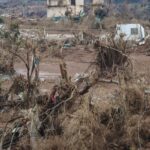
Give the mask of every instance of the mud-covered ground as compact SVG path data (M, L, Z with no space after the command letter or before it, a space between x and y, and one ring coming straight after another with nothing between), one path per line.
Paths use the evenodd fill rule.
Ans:
M38 145L41 150L53 149L69 149L67 150L73 149L74 150L79 149L86 150L90 149L105 150L105 149L110 150L117 146L117 150L125 150L126 146L135 149L140 146L137 144L145 144L145 148L149 147L149 130L148 128L149 124L148 113L142 118L142 122L140 130L142 130L142 135L139 135L143 141L139 142L136 135L135 136L138 123L138 119L137 118L141 117L141 108L143 112L142 104L145 98L140 88L144 86L144 88L148 89L150 85L150 56L147 56L145 52L140 50L136 51L129 50L129 57L133 65L133 78L137 83L137 89L132 87L132 83L129 82L130 86L128 87L124 87L124 89L118 84L119 80L118 78L113 78L112 76L104 77L109 82L105 82L106 80L101 80L99 81L89 89L88 93L86 94L81 99L77 97L70 108L59 114L57 119L56 124L60 124L63 129L63 133L57 136L49 135L47 139L45 138L39 138L38 141L34 139L30 138L30 143L27 139L21 138L20 143L23 142L24 143L19 145L20 147L23 145L27 148L28 143L33 149L37 149ZM67 71L69 76L73 77L77 73L82 73L86 72L89 67L95 61L96 55L95 49L91 46L89 47L85 45L82 45L71 48L63 48L63 59L67 65ZM58 57L51 57L49 50L40 53L40 71L39 75L40 79L39 88L40 94L45 94L50 95L52 88L58 81L61 74L59 65L62 60ZM9 110L7 107L0 112L0 128L4 129L7 122L8 121L22 111L19 107L15 106L13 109ZM120 109L124 109L124 102L119 95L121 92L124 93L124 98L130 102L126 104L125 103L126 107L135 107L137 113L133 113L131 108L126 108L130 110L122 114L126 116L116 116L123 120L120 122L112 115L113 111L116 111L116 115L121 115ZM26 78L26 68L23 62L18 59L15 60L14 68L17 74L23 74ZM12 84L11 77L8 80L2 81L1 88L7 92ZM87 97L91 97L92 101L92 107L94 110L90 111ZM130 135L130 129L133 133L133 135ZM107 144L109 148L104 148ZM111 116L114 122L112 124ZM80 143L84 147L80 147ZM100 119L97 123L97 118ZM12 124L10 123L7 128ZM149 150L147 149L140 149L143 150ZM112 80L117 82L111 82ZM53 148L49 148L53 145ZM122 149L119 147L125 147ZM91 140L93 144L90 143ZM123 127L123 130L120 128ZM61 122L57 122L58 120ZM76 137L79 136L80 138Z

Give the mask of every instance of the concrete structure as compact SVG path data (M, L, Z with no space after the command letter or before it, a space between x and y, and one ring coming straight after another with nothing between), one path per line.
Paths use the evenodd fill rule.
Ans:
M84 10L84 6L87 5L96 6L104 3L104 0L47 0L47 7L48 5L47 13L47 17L52 18L50 17L59 16L64 16L67 9L67 8L71 10L73 14L79 14L79 12Z
M116 27L116 34L115 38L116 40L119 39L121 34L123 34L124 37L122 38L126 41L135 41L139 43L140 43L142 42L143 44L143 40L144 42L146 37L145 35L145 31L143 27L144 26L142 26L139 24L117 24Z

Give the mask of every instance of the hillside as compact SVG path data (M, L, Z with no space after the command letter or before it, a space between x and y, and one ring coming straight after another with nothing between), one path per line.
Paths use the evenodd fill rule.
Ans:
M9 15L14 15L16 17L20 17L24 16L29 17L41 17L46 16L46 7L45 9L46 3L45 5L46 1L44 0L0 0L0 12L1 14L5 14L6 12L6 15L9 11Z

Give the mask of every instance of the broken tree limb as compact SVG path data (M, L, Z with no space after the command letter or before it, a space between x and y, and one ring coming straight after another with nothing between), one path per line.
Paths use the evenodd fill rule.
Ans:
M63 79L67 82L68 82L68 75L66 65L64 61L62 61L62 63L60 65L60 70L62 78Z
M13 54L18 57L21 61L23 61L27 69L28 68L29 70L27 62L25 61L23 57L14 52L10 50L7 51Z

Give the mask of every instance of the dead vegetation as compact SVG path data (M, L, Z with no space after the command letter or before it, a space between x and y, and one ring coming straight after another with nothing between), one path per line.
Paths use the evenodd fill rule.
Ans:
M12 58L10 54L1 50L0 51L0 74L10 74L10 75L15 73L14 67L12 63L11 58Z
M24 110L18 113L17 117L12 117L7 123L3 132L1 140L3 149L8 148L8 147L13 149L17 148L19 149L24 148L33 149L37 149L37 147L44 150L49 149L72 149L74 150L79 149L86 150L90 149L99 150L99 149L106 150L119 150L142 149L149 149L149 139L150 135L149 130L149 103L149 99L145 96L143 88L139 88L139 86L135 85L134 86L129 84L123 86L117 96L115 96L113 102L109 101L94 101L92 96L90 92L86 92L80 93L78 88L76 88L76 82L74 83L69 79L65 63L61 63L60 67L62 78L60 83L54 86L52 90L50 95L50 99L46 99L46 103L42 103L43 100L41 98L37 101L36 105L32 108ZM82 83L84 80L84 78L77 81Z
M132 63L130 57L129 59L129 55L127 51L127 43L123 41L122 37L121 36L118 42L115 42L113 37L111 37L108 45L101 43L101 41L96 41L94 45L95 48L97 53L96 58L96 64L99 71L99 73L98 71L99 76L109 76L107 77L119 75L119 73L122 73L127 76L128 74L128 79L130 75L131 76L133 69Z
M39 91L39 79L33 77L34 71L35 71L35 77L38 77L38 71L37 73L31 60L31 56L36 56L37 52L37 47L32 43L25 41L24 49L26 52L24 57L18 53L14 53L14 51L9 51L22 61L26 67L27 73L27 78L20 76L14 77L12 85L8 91L3 96L0 109L7 112L9 109L14 111L10 118L8 113L2 113L1 118L3 124L2 131L0 135L2 149L38 149L45 150L49 149L56 150L74 150L78 149L87 150L126 150L137 149L144 150L149 149L150 137L149 124L150 122L149 117L150 113L149 100L149 96L145 95L144 87L142 88L136 84L133 86L131 81L130 77L133 69L131 61L126 50L126 43L119 42L118 44L112 42L110 45L104 45L99 41L95 43L96 57L96 61L95 63L97 68L96 73L86 74L75 76L75 78L70 77L67 71L67 66L63 59L60 64L60 69L61 77L58 83L54 85L49 94L42 95ZM110 101L95 101L91 93L90 89L99 84L96 80L104 76L105 78L117 76L118 77L122 76L119 81L118 86L120 86L120 91L117 91L117 95ZM55 49L54 47L59 45L59 54L62 59L63 57L63 45L56 43L52 43L50 46ZM54 54L55 57L58 56Z
M92 72L91 74L80 74L72 78L68 73L66 64L63 58L63 52L64 44L55 42L49 43L50 53L52 57L61 57L60 68L60 72L61 76L58 82L54 84L49 93L42 95L40 91L39 83L43 84L43 82L39 80L39 70L36 71L34 61L30 58L36 56L37 45L25 39L23 48L24 52L22 56L21 50L18 52L10 50L7 51L23 62L26 68L26 78L20 75L13 78L11 88L3 94L0 91L0 112L1 110L0 118L2 125L0 132L0 145L1 149L16 149L20 150L24 149L57 150L134 150L146 150L150 149L150 121L149 117L150 113L149 96L145 94L145 87L140 86L132 81L131 75L133 67L130 59L126 50L126 44L121 41L117 44L112 42L108 45L104 45L99 41L95 43L96 58L94 63L96 66L96 72ZM119 89L113 97L109 100L94 100L94 88L101 83L97 81L102 77L109 78L118 77L120 78L117 84ZM86 40L85 44L92 43L93 36L89 36ZM35 71L35 78L33 75Z
M121 47L114 45L109 46L103 45L99 42L95 43L97 53L96 58L97 72L99 76L95 76L94 74L87 75L85 74L76 76L74 79L68 75L66 63L62 60L60 64L60 69L61 77L58 83L54 85L49 94L41 95L39 91L39 81L34 79L32 75L34 70L30 64L30 52L33 52L33 56L37 54L33 51L37 48L26 41L26 58L18 54L17 55L25 64L27 71L27 79L22 76L15 77L9 91L4 94L4 100L2 104L7 103L7 105L1 105L0 109L5 110L4 108L8 108L15 111L9 118L7 113L3 113L0 117L3 124L2 131L0 135L1 143L1 149L38 149L45 150L49 149L56 150L74 150L78 149L87 150L132 150L136 149L145 150L149 149L150 137L149 125L150 123L149 117L150 113L149 100L149 96L145 95L144 87L142 88L136 84L128 83L132 80L127 79L128 73L132 73L132 64L128 56L124 45ZM108 77L108 75L115 76L120 75L119 72L124 77L119 80L118 86L120 86L119 90L112 100L113 101L95 101L91 92L90 89L99 84L96 80L103 76ZM13 94L19 96L19 101L13 97L9 100L7 98ZM23 96L19 94L23 92ZM28 49L31 50L29 53Z

